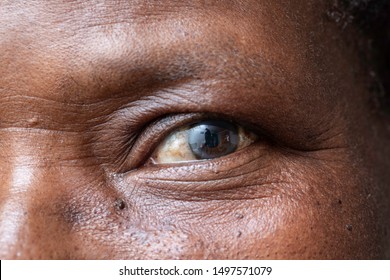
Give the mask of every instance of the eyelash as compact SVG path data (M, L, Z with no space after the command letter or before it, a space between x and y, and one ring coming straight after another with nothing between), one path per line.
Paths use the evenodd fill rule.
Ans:
M187 162L191 162L209 160L225 157L238 151L254 143L258 139L257 135L245 129L241 126L234 123L225 121L220 119L209 119L183 126L175 130L162 141L154 151L148 161L151 165L174 164L181 164Z
M143 128L131 147L126 158L121 171L126 172L140 167L144 165L151 165L150 158L162 141L175 131L179 129L201 121L217 119L235 123L229 119L212 114L198 113L194 113L190 114L182 114L168 115L150 123ZM212 160L219 160L217 158ZM222 157L229 156L227 155Z

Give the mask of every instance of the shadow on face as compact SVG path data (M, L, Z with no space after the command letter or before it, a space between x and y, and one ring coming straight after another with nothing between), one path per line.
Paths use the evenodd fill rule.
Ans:
M389 222L389 135L385 122L372 112L365 71L360 66L357 54L337 27L325 17L326 4L318 1L291 1L287 3L248 1L212 1L206 5L203 1L103 1L33 1L29 3L6 1L0 6L0 207L0 257L28 259L327 259L387 258ZM194 148L187 143L193 127L201 127L196 133L198 149L208 153L193 155ZM170 156L163 164L154 157L162 151Z

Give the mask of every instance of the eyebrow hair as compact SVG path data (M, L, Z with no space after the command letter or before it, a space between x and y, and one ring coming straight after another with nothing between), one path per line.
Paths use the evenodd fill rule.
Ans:
M95 84L94 88L102 89L112 97L113 95L138 91L142 94L141 90L170 86L190 80L196 80L200 82L206 77L214 79L226 80L235 77L243 83L261 79L265 82L271 82L276 78L282 78L282 67L270 59L265 59L261 53L249 54L239 52L236 46L226 44L216 45L210 44L208 49L193 49L180 46L176 48L169 44L163 48L145 46L141 48L134 48L130 50L121 50L122 42L112 42L113 46L108 54L91 51L88 56L94 59L89 62L88 77ZM75 74L71 68L67 77L75 84L83 84L77 80L83 76ZM173 44L181 44L180 41ZM115 56L110 55L115 52Z
M79 76L71 70L64 78L81 90L86 90L86 86L93 85L91 91L94 91L94 99L103 100L107 97L114 98L124 96L129 97L130 92L134 98L139 98L151 90L156 90L160 88L174 86L184 82L189 79L200 79L200 73L206 69L205 65L193 60L189 57L184 55L172 56L171 58L154 61L147 60L139 62L133 60L125 56L119 59L113 59L102 55L92 63L92 71L86 74L90 82L86 85L81 81Z

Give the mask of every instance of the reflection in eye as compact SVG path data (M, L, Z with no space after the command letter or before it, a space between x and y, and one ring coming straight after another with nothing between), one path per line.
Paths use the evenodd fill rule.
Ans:
M230 154L251 144L257 140L257 136L253 133L246 131L241 127L229 122L220 120L209 120L197 123L190 126L186 126L180 129L175 131L170 135L158 146L151 159L154 164L169 163L173 163L198 160L206 160L221 157Z

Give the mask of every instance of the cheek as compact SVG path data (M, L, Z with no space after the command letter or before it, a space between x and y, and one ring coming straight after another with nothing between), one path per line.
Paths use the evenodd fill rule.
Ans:
M281 259L353 259L380 258L380 247L379 232L374 201L367 196L369 187L361 168L353 168L344 161L343 164L330 161L318 161L314 159L305 158L286 160L287 164L284 172L286 184L283 193L272 206L273 211L278 208L278 217L272 216L277 223L273 233L260 241L257 246L260 252L269 252L263 257Z
M121 214L123 219L118 229L117 239L111 241L117 245L117 257L140 258L215 259L342 259L379 258L378 234L373 203L363 195L366 185L359 180L359 173L344 167L327 164L319 164L312 160L287 160L278 166L278 175L269 178L268 182L253 188L246 188L247 198L237 190L235 194L213 197L198 199L179 200L154 191L150 192L147 187L138 182L132 191L133 198L125 198L127 205ZM275 189L269 196L252 196L260 188Z
M115 192L106 187L101 170L96 167L89 167L80 162L77 167L55 167L45 171L36 190L29 193L30 199L28 211L28 229L24 242L28 246L42 252L40 257L36 255L32 258L49 258L60 259L99 258L100 249L109 235L114 231L116 222L114 200L115 202Z
M67 192L62 199L57 199L60 208L59 212L65 225L68 245L64 251L68 258L105 259L199 259L204 258L204 241L195 234L194 230L186 224L182 224L181 216L179 212L184 211L173 202L167 201L143 191L142 186L133 186L127 185L126 188L131 189L132 196L126 196L120 192L121 186L114 182L100 181L98 176L89 181L84 177L86 185L80 185L76 178L83 178L77 174L73 173L75 187ZM66 182L68 187L72 177L67 177ZM55 237L63 235L63 233L56 232Z
M320 164L315 159L281 157L278 161L267 160L273 168L256 171L258 179L252 178L252 182L262 182L250 187L246 181L247 177L229 179L229 184L236 183L227 190L220 186L220 190L209 196L200 193L196 196L169 196L165 191L151 190L146 181L134 180L123 180L109 176L93 162L77 161L38 167L32 178L30 192L12 198L17 206L13 211L24 218L13 221L19 228L16 246L19 251L28 246L29 256L35 258L140 259L277 259L329 258L334 259L379 257L379 249L371 244L378 244L374 202L369 197L363 175L348 167L327 163ZM12 199L3 195L2 202Z

